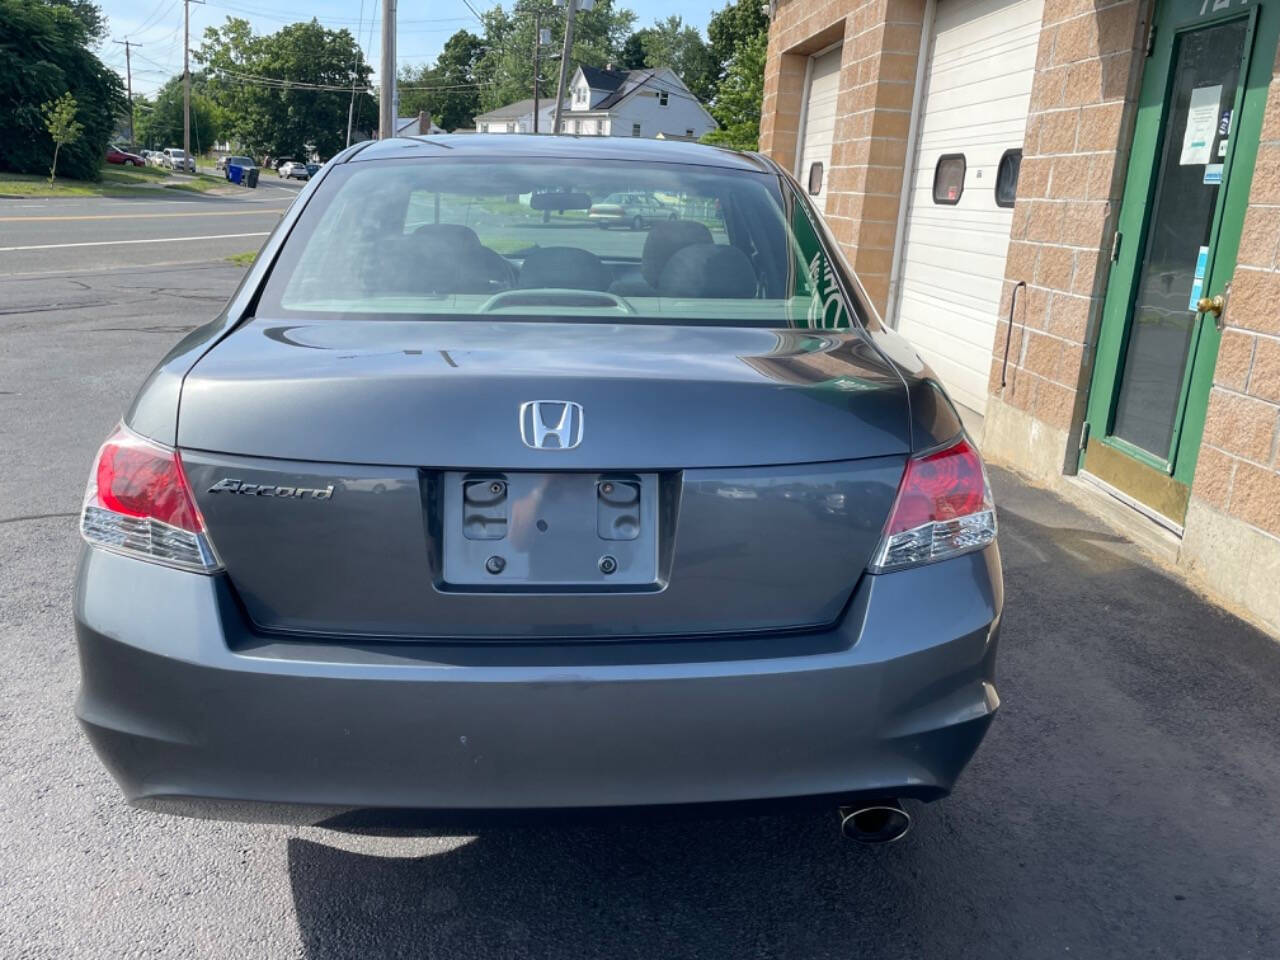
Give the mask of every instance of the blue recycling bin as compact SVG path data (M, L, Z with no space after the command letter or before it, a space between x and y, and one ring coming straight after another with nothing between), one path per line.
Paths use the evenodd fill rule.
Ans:
M240 185L242 182L244 169L240 164L228 164L227 170L229 179L233 184Z

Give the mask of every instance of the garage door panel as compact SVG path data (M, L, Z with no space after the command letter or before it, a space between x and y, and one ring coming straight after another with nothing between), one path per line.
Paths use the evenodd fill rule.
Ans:
M983 412L1013 212L996 204L994 190L999 162L1005 151L1022 147L1034 72L1044 0L939 0L927 69L927 81L918 134L895 308L898 329L910 340L959 402ZM936 166L943 154L964 154L966 174L958 204L937 204L932 194Z
M812 197L820 209L824 208L831 168L832 147L834 140L840 79L842 49L838 47L811 59L808 74L808 82L805 94L804 116L797 179L807 188L809 181L809 171L814 164L821 164L823 168L820 191Z
M921 284L913 284L903 288L904 303L910 306L915 326L921 328L945 327L951 341L969 343L990 352L990 337L995 330L994 318L986 312L985 305L975 302L975 298L966 296L951 289Z

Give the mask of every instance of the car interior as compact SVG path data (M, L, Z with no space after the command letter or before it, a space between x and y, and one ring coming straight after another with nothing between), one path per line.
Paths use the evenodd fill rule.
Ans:
M573 310L639 315L671 311L673 301L781 301L810 293L777 179L759 175L645 170L650 182L627 169L631 184L619 184L617 175L580 173L573 178L506 175L500 193L474 169L445 183L425 164L352 190L365 171L339 173L348 179L321 210L292 265L288 249L278 270L289 277L287 301L354 303L342 312L372 312L368 304L399 300L421 306L425 312L444 312L432 301L449 300L449 312L486 313ZM659 197L665 217L632 229L604 231L588 218L593 204L607 204L610 196L643 190Z

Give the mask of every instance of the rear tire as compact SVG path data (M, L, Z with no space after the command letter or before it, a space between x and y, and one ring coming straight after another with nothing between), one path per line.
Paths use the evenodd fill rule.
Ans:
M631 229L634 231L640 231L643 227L643 221L641 217L637 215L633 219L631 223Z

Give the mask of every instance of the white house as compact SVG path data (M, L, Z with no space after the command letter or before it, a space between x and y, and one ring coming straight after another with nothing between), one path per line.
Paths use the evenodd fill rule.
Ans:
M534 133L533 120L533 99L525 99L474 117L476 133ZM555 98L540 98L538 114L538 133L551 133L555 108Z
M435 124L427 113L420 112L414 117L397 117L396 122L395 135L407 137L411 136L434 135L446 133L444 129Z
M579 135L632 137L696 139L717 128L716 122L675 73L667 68L620 71L581 66L574 71L559 132ZM477 131L483 133L532 133L533 100L524 100L476 117ZM553 124L554 96L539 112L539 132L550 132Z

